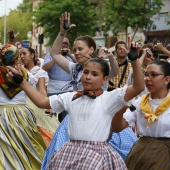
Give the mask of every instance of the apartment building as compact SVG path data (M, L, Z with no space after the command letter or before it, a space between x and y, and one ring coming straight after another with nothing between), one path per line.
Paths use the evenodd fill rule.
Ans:
M159 42L163 44L164 46L165 47L170 50L170 25L167 24L168 19L170 22L170 1L168 0L162 0L162 1L164 5L159 13L155 15L151 18L154 22L153 23L148 29L144 31L144 36L145 34L146 40L147 42L155 44L155 43Z

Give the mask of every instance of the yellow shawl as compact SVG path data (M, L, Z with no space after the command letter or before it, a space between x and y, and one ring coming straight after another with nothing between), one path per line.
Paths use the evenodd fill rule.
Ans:
M166 97L160 104L157 108L155 112L153 112L151 107L149 103L149 97L150 93L146 93L148 94L142 96L140 107L142 111L144 114L144 118L149 120L148 121L147 127L149 127L152 122L157 121L159 120L158 115L161 114L170 107L170 96Z

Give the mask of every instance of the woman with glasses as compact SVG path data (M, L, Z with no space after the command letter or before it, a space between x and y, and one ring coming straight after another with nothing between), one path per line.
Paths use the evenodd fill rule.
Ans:
M170 63L162 61L157 60L148 64L144 73L145 79L145 84L149 92L138 99L133 103L136 108L135 112L131 112L128 108L125 113L120 112L115 115L113 120L114 126L112 127L113 131L117 132L122 130L128 126L133 126L134 123L136 123L137 131L140 136L139 140L136 142L128 155L126 159L126 163L128 170L141 169L150 169L169 170L170 168L170 122L170 95L169 91L170 87Z

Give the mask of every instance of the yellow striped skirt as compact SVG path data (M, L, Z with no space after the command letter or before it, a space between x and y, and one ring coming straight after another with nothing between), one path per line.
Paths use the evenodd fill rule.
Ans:
M0 106L0 161L0 169L5 170L3 169L12 170L39 170L41 167L41 163L43 159L44 153L46 146L44 141L40 133L37 128L36 124L36 120L33 112L29 108L24 105L9 105L7 106Z

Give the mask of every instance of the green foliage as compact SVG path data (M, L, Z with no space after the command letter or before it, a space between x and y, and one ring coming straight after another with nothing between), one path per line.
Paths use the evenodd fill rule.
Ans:
M23 40L27 39L27 35L28 31L30 31L31 30L32 20L29 14L28 16L27 13L24 13L20 10L11 10L8 16L6 16L6 24L7 32L9 29L13 29L17 34L19 31L19 34L17 38L19 40ZM1 17L0 19L0 23L3 23L3 24L0 24L0 34L1 32L0 43L2 43L3 45L4 38L4 17ZM8 41L8 34L6 34L6 38Z
M28 13L26 14L29 15L27 14L32 15L33 7L33 1L27 0L23 0L23 4L22 2L18 7L18 10L21 10L23 14L24 13Z
M40 26L44 28L44 33L45 37L49 37L50 39L48 45L51 45L54 41L56 37L59 32L59 17L60 19L62 13L66 11L70 13L71 15L71 24L76 24L76 28L71 29L68 33L67 36L70 40L71 44L77 36L84 35L91 35L92 37L93 33L94 27L96 27L96 15L95 8L91 5L90 4L88 0L72 0L74 1L66 0L44 0L39 3L39 4L34 15L36 19L35 20L35 21L39 27Z
M104 0L100 0L100 3L98 7L98 12L102 9L104 9L102 16L99 18L101 22L105 22L107 31L111 24L112 25L114 26L113 32L116 34L123 28L127 33L127 29L129 25L130 26L135 30L139 29L137 28L142 28L142 29L146 28L151 25L152 25L153 21L151 19L152 16L156 14L161 10L161 6L163 5L161 0L151 0L153 1L147 0L136 0L138 1L132 0Z

